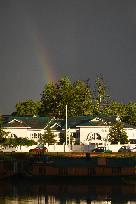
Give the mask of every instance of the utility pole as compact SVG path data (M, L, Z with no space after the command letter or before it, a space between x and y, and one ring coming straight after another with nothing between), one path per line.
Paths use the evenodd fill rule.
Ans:
M69 141L69 147L70 145L70 127L68 131Z
M67 104L66 106L66 146L67 144Z

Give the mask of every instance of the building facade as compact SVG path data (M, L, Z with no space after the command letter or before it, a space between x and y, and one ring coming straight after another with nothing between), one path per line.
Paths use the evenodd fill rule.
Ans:
M109 128L117 122L117 118L112 116L113 117L108 117L84 116L80 116L69 118L67 120L67 131L66 128L66 120L62 119L63 120L47 117L16 117L10 116L5 122L3 126L3 130L9 133L9 137L19 137L31 139L37 142L46 131L46 127L49 125L53 134L54 134L56 142L56 144L60 144L60 138L63 134L65 144L83 144L87 145L96 143L97 144L103 144L108 142ZM136 128L131 126L127 124L124 124L124 129L126 132L130 141L136 141ZM66 132L67 134L67 139L66 136Z

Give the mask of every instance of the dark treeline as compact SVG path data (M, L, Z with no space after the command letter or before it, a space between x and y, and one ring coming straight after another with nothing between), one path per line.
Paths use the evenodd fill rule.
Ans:
M128 104L124 104L114 100L112 98L107 92L107 86L102 75L96 76L95 85L93 89L90 84L90 80L82 81L84 80L79 80L72 82L68 76L64 77L59 80L56 83L50 82L45 85L42 93L41 94L41 99L38 101L34 101L31 99L27 99L26 101L20 102L16 104L16 112L12 113L13 115L20 116L31 116L35 115L38 116L52 116L56 118L65 118L65 110L66 104L68 107L68 117L83 115L110 115L119 116L123 122L125 122L131 125L136 125L136 102L129 102Z

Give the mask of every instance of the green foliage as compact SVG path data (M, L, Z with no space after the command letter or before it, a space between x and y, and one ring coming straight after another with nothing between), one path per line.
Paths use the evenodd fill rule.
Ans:
M73 111L71 115L70 116L87 115L91 115L93 112L93 102L92 93L90 89L89 85L87 81L86 82L84 81L79 80L74 83L73 84L73 90L71 106L72 107L71 111Z
M111 143L112 144L118 144L119 141L121 145L122 144L128 143L128 137L125 131L124 130L124 126L122 122L119 121L115 123L109 130L109 140Z
M0 128L0 145L4 144L6 139L5 136L6 138L7 133Z
M132 125L136 125L136 103L130 103L126 105L120 103L111 99L107 93L107 87L103 75L97 75L95 82L95 89L93 94L90 84L90 80L82 81L84 80L79 80L72 82L67 76L63 77L55 83L51 82L46 84L41 95L41 100L37 102L32 101L34 100L29 99L25 101L16 104L16 111L13 115L22 116L31 116L36 115L45 116L52 116L58 118L65 118L66 113L65 108L67 104L68 110L68 117L83 115L109 115L120 116L122 121Z
M0 130L0 138L6 137L8 134L9 133L5 132L1 127Z
M94 99L94 115L98 115L103 114L103 110L108 107L111 102L111 99L109 95L107 95L107 87L105 82L104 79L103 75L98 75L95 81Z
M3 142L2 146L7 146L11 147L12 145L12 147L23 146L27 146L36 145L37 144L34 140L30 140L26 138L16 137L14 138L5 138L4 142Z
M51 115L56 117L57 118L65 118L65 110L66 104L68 107L68 117L73 116L84 115L91 114L92 112L91 105L92 107L92 95L89 87L88 87L86 82L82 81L79 80L73 83L72 83L68 77L64 77L59 80L58 83L54 84L50 81L44 88L44 90L42 94L41 101L42 106L41 113L43 115Z
M0 145L5 146L7 142L7 137L9 133L9 132L4 131L2 127L3 123L3 120L1 116L0 118Z
M56 103L57 97L57 93L58 91L56 86L55 88L55 85L51 82L49 82L45 87L43 93L42 92L41 105L41 114L44 115L53 115L53 111L56 116L56 112L57 106L55 105Z
M120 117L122 122L128 123L128 124L136 126L136 103L133 103L131 102L127 104L122 104L116 101L111 101L111 103L102 110L102 114L107 115L111 115L118 116Z
M34 100L29 99L23 102L17 103L16 106L16 110L15 114L18 116L29 116L38 115L41 107L41 103L39 101L37 102L32 101Z
M122 115L122 121L123 121L131 125L132 125L136 126L136 103L133 103L132 102L128 103L125 107L125 111Z
M116 101L112 101L114 100L110 101L108 105L104 107L102 111L100 112L104 115L108 115L111 116L111 115L115 116L119 116L121 119L123 114L124 116L125 112L125 105L122 104Z
M106 87L103 76L101 75L97 76L97 77L95 81L96 87L95 91L96 95L96 99L100 105L101 102L102 104L102 102L104 99L106 95Z
M50 144L54 144L56 142L55 137L51 130L50 126L49 125L46 127L46 131L45 132L41 137L39 141L41 144L46 144L46 143Z
M33 140L30 140L26 138L16 137L18 138L13 138L14 146L28 146L35 145L38 143Z
M1 145L5 142L6 138L5 140L6 136L8 136L8 132L5 132L2 128L3 120L1 116L0 118L0 143Z

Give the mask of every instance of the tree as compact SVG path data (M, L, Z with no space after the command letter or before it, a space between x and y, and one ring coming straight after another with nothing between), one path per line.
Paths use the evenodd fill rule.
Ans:
M6 140L6 136L8 135L8 132L5 132L0 126L0 144L3 145L4 144Z
M18 116L28 116L39 115L39 112L41 107L41 103L39 101L37 102L32 101L34 100L29 99L23 102L20 102L16 104L16 112L14 114Z
M73 107L71 109L73 112L74 113L69 116L89 115L93 114L93 99L91 89L89 85L88 81L84 81L78 80L77 81L73 83L73 89L72 98L72 102L71 106Z
M121 121L117 121L109 130L109 140L111 143L112 144L117 144L119 142L122 144L128 143L128 137L125 131L124 130L124 126L122 122Z
M17 147L18 146L22 147L20 146L28 146L35 145L38 143L33 140L30 140L26 138L17 137L13 138L9 137L7 138L5 138L4 143L3 141L2 146Z
M53 83L51 82L49 82L49 84L48 82L46 86L45 84L44 90L41 95L42 95L41 100L41 110L40 115L53 115L53 111L55 116L56 114L56 102L55 104L57 93L57 89Z
M35 145L38 143L36 142L33 140L32 140L25 138L17 137L16 139L15 137L16 145L19 146L30 146Z
M87 83L83 81L79 80L73 83L72 83L68 77L62 77L55 85L51 82L48 83L44 88L43 93L42 91L41 104L42 104L41 109L41 114L44 115L51 115L56 117L57 118L65 118L65 110L66 104L68 107L68 117L74 116L91 114L92 96L90 89L87 85Z
M50 144L54 144L56 142L55 137L51 130L50 125L47 125L46 130L42 136L41 137L39 141L41 144L46 144L46 143Z
M133 103L132 102L128 103L126 106L125 104L125 110L123 114L122 112L122 121L123 121L131 125L132 125L136 126L136 103Z
M115 116L119 116L122 120L122 116L125 115L125 105L113 100L112 99L109 103L109 104L106 105L101 112L101 114L106 115L110 115L111 117L111 115Z
M95 81L94 99L94 113L95 115L99 115L105 108L106 107L110 104L111 100L109 96L108 94L107 96L107 87L105 82L104 79L103 75L99 74L101 75L98 75Z
M132 125L136 126L136 103L133 103L131 102L127 104L123 104L119 102L115 101L110 101L112 102L108 104L101 112L103 115L110 115L119 116L121 119L121 121L126 123Z
M0 115L0 143L1 145L5 143L6 137L6 135L7 137L9 133L4 131L2 127L3 123L2 115L1 117Z

